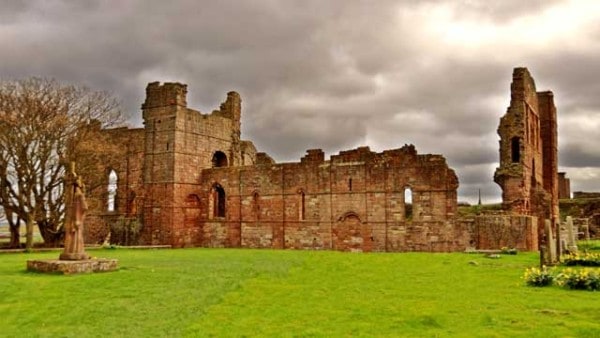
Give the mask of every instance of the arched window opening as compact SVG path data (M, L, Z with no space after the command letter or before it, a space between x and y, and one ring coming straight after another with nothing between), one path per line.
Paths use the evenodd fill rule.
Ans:
M404 203L405 215L405 219L408 220L412 219L413 211L413 207L412 190L410 187L406 187L404 191Z
M253 193L252 202L252 211L254 215L255 220L259 220L260 216L260 197L257 191Z
M213 156L212 161L212 166L215 167L226 167L228 164L227 160L227 156L221 151L216 151Z
M352 178L349 178L348 183L349 192L350 191L352 191Z
M225 206L226 198L224 189L218 184L214 186L214 217L225 217L225 210L226 212Z
M520 161L520 138L518 137L513 137L511 140L511 157L512 163L519 163Z
M305 195L304 191L301 190L299 193L300 197L299 210L299 219L301 220L305 220Z
M200 206L200 199L198 195L194 194L191 194L186 197L185 204L187 208L199 208Z
M108 193L107 204L107 211L112 212L116 211L116 206L117 206L116 202L118 182L118 177L116 173L116 171L111 169L108 176L108 185L107 189Z

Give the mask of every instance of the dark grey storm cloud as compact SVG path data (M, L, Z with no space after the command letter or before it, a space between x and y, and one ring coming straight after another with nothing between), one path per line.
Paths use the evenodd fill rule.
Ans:
M537 81L538 89L553 89L558 107L561 169L567 170L576 190L600 190L600 155L598 129L600 125L600 64L600 6L594 1L401 1L291 1L274 0L240 1L0 1L0 78L43 76L111 92L121 100L132 125L141 126L140 107L146 83L154 81L176 81L188 84L188 105L207 113L218 106L229 90L239 91L243 99L243 136L280 161L296 161L309 148L323 148L328 154L365 144L378 151L413 143L420 153L443 153L460 178L460 199L474 202L480 188L485 201L498 201L501 194L491 179L498 160L497 123L509 104L512 67L527 65Z

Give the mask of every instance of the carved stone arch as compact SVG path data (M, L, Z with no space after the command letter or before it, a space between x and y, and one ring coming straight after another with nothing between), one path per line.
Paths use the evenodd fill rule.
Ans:
M186 197L185 202L186 207L191 208L199 208L200 206L200 199L199 195L195 194L191 193L193 194L190 194Z
M347 211L341 215L338 219L338 222L342 222L346 220L347 218L352 217L356 218L361 223L363 223L360 217L357 212L351 211Z
M351 211L347 211L340 216L334 225L332 234L333 248L340 251L363 252L369 252L373 250L374 240L372 228L369 224L362 221L358 213Z

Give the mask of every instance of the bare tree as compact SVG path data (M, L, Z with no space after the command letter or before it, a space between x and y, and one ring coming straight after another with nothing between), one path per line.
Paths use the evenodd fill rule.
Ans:
M19 245L19 227L24 222L27 228L26 246L30 248L32 244L33 228L36 223L46 245L57 245L62 239L62 225L64 214L63 177L67 163L73 161L77 162L81 154L89 152L91 142L96 143L100 152L103 143L99 132L101 127L109 127L122 122L118 102L106 93L92 91L84 87L60 84L53 80L33 78L24 80L0 82L0 205L3 209L9 223L11 234L11 245L15 246Z

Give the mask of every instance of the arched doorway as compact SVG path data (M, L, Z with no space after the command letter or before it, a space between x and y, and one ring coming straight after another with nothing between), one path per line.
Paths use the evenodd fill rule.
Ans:
M226 197L225 192L222 186L216 183L213 187L213 217L218 218L224 218L226 213Z
M355 212L347 212L338 219L333 229L333 248L340 251L361 252L370 252L373 248L374 239L371 227L367 224L363 223Z

